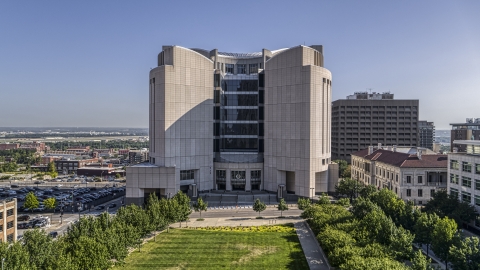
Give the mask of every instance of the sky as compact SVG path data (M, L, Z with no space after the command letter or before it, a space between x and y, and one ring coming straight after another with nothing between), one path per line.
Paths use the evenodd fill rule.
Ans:
M393 92L396 99L420 99L420 120L434 121L437 129L450 129L449 123L464 122L467 117L480 117L480 15L480 1L448 1L444 0L404 1L246 1L58 1L0 1L0 127L148 127L148 81L150 69L156 66L157 56L163 45L177 45L189 48L217 49L224 52L257 52L264 48L272 50L300 45L324 45L324 66L332 72L333 101L358 91Z

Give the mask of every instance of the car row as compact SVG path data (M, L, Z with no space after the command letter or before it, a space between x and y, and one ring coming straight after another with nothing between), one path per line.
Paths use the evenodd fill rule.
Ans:
M50 225L50 218L48 217L38 216L28 221L30 222L19 223L17 224L17 228L20 229L39 228L46 227L44 226Z

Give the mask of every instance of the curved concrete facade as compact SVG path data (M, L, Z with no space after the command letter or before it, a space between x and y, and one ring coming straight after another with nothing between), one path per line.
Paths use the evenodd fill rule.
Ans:
M330 139L331 117L331 72L321 66L323 59L320 52L309 47L299 46L282 52L267 61L265 69L266 84L265 95L265 180L266 178L265 189L274 190L281 184L285 185L287 192L302 196L309 197L312 193L328 191L328 167L331 155Z
M262 190L277 192L280 186L285 186L287 192L308 198L313 192L328 192L328 166L330 159L330 135L331 73L323 67L323 48L320 44L309 47L301 46L273 51L265 49L255 53L224 53L217 50L189 49L177 46L164 46L158 56L158 66L150 71L149 83L150 99L150 161L127 168L127 203L141 204L150 193L167 196L182 189L195 197L197 190Z

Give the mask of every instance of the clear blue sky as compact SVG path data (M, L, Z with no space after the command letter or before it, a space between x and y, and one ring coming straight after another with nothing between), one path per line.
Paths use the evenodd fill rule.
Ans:
M420 118L436 122L437 129L448 129L451 122L462 122L467 117L480 117L480 1L365 1L28 1L0 1L0 126L94 126L117 127L148 127L148 76L150 68L156 67L156 59L162 45L176 45L232 52L254 52L266 47L271 50L303 44L324 44L325 67L333 73L333 100L370 88L377 92L392 91L398 99L420 99Z

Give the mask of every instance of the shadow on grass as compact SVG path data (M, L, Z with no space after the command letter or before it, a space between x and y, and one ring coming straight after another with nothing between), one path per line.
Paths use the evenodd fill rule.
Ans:
M309 266L302 248L298 238L296 232L295 232L291 234L283 237L289 242L295 243L292 248L296 248L300 250L301 251L290 251L290 258L291 260L288 265L287 264L288 269L295 270L305 269L309 269Z

